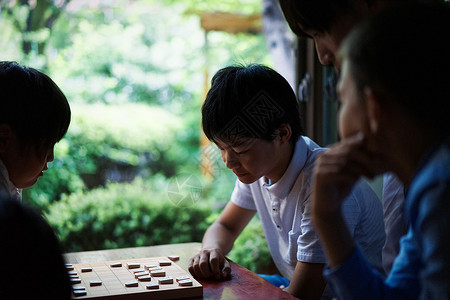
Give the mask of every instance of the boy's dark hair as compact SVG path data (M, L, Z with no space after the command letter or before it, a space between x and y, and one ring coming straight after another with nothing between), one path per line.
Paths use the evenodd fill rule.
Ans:
M425 126L432 129L437 133L448 135L450 131L450 124L449 120L450 112L450 45L448 41L450 25L450 4L417 4L397 5L384 10L373 17L363 22L352 31L344 41L340 53L344 59L348 59L350 73L356 84L357 89L361 94L366 87L374 88L388 96L390 101L401 107Z
M259 138L270 141L274 139L279 128L282 124L290 124L292 131L291 141L296 142L299 136L303 134L298 105L295 94L289 84L280 74L268 67L256 64L246 66L229 66L218 71L212 79L212 85L202 107L202 123L204 131L209 140L214 141L218 139L224 142L232 144L240 137L251 138Z
M328 32L335 21L342 15L348 14L354 10L354 0L280 0L280 5L289 26L294 33L299 36L306 36L301 27L304 29L312 29L321 32Z
M33 146L40 150L44 147L47 147L61 140L67 131L70 122L71 114L70 108L67 99L57 85L46 75L35 69L19 65L18 63L10 61L2 61L0 64L0 124L8 124L25 146Z
M302 29L316 30L323 33L329 32L331 28L340 18L353 13L356 12L356 0L280 0L279 3L287 22L291 29L296 35L305 37L306 35ZM425 2L436 3L443 1L441 0L390 0L383 3L386 5L401 3ZM373 5L376 0L365 0L368 6Z

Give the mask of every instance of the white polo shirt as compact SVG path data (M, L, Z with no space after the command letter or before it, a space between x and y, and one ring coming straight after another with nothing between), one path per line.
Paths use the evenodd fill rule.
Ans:
M17 188L10 180L9 177L8 172L5 165L4 164L0 158L0 192L6 194L4 195L10 196L20 201L22 200L22 189Z
M286 171L279 181L271 185L267 184L264 177L251 184L245 184L237 180L231 198L233 203L245 209L256 210L259 215L272 257L280 273L290 281L292 278L297 261L316 263L326 263L326 258L312 223L311 215L312 172L316 155L325 149L321 148L310 139L303 136L297 141L292 159ZM350 232L363 251L369 261L377 269L381 270L381 252L385 239L382 205L375 193L364 180L360 180L344 203L342 209Z

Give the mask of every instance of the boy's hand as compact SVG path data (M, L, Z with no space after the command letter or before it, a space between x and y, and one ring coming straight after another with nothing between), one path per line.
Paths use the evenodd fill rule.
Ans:
M380 165L374 157L366 150L364 138L362 134L345 139L331 147L326 151L318 155L314 171L314 183L313 192L316 200L313 205L315 212L334 212L340 209L342 202L350 192L353 186L361 176L372 178L381 172Z
M231 268L229 263L223 254L221 250L217 248L211 249L202 249L200 253L191 258L188 265L188 270L193 276L198 278L205 279L226 280L230 278Z

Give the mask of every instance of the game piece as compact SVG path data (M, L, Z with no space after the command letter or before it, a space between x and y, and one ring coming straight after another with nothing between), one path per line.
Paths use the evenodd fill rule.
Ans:
M81 272L91 272L92 270L92 268L90 267L83 267L82 269L81 267Z
M98 286L102 285L102 281L98 280L91 280L90 283L91 288L93 286Z
M145 286L147 287L145 288L150 289L159 289L159 284L155 283L152 283Z
M172 262L171 261L163 260L164 261L159 261L159 265L162 266L170 266Z
M172 261L176 261L179 260L179 256L177 255L171 255L167 257Z
M180 267L174 262L168 266L159 267L159 261L167 260L167 257L153 257L149 258L131 259L122 260L122 266L112 267L118 260L91 263L73 264L74 270L79 272L75 272L71 275L78 278L71 278L77 280L78 284L73 283L73 288L72 299L81 300L97 300L120 299L132 300L151 299L201 298L203 294L202 287L188 272ZM188 279L192 280L193 285L181 285L175 281L176 277L179 280ZM145 268L153 268L156 273L161 272L160 276L154 277L150 276L150 271ZM81 272L81 268L87 267L93 268L91 272ZM135 271L148 272L148 274L135 278L138 272ZM140 268L128 268L129 263L131 266L138 265ZM158 285L158 279L162 280L162 285ZM101 281L101 285L95 285L96 281ZM91 287L91 281L94 283ZM83 293L74 293L78 291Z
M152 277L162 277L166 276L166 272L163 270L154 270L156 271L151 271L150 274Z
M130 281L125 283L125 287L137 287L138 285L138 281Z
M109 265L114 268L117 267L122 267L122 263L120 262L114 262Z
M169 276L165 276L167 277L160 278L158 279L158 283L161 284L172 284L173 282L173 278Z
M193 284L192 280L188 279L184 279L186 280L182 280L178 281L178 284L181 286L192 286Z
M70 273L69 278L79 278L79 275L77 274L71 274Z
M149 272L148 271L144 271L142 272L138 272L134 274L136 279L141 276L149 275Z
M145 264L144 267L146 269L148 269L157 267L157 265L155 264Z
M74 270L74 268L72 264L65 264L65 266L68 271L73 270Z
M86 290L74 290L73 293L75 297L84 296L88 295L87 294Z
M70 280L71 284L77 284L81 283L81 279L79 278L71 278Z
M128 270L129 269L133 269L140 268L140 264L138 263L128 262L130 263L127 263Z
M142 268L137 268L139 269L131 269L131 272L134 273L138 273L146 271L146 270Z
M140 276L136 279L138 279L138 281L151 281L151 278L153 278L149 275L142 275L144 276Z
M70 271L68 272L69 276L72 275L77 275L79 274L75 271Z
M177 282L183 280L190 279L190 277L186 275L178 277L176 279Z

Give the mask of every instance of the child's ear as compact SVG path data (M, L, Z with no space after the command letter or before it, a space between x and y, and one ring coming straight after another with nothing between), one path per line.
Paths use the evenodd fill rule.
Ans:
M380 131L380 127L383 127L382 123L385 116L384 117L385 113L382 109L380 96L371 88L365 88L364 93L366 98L369 127L370 131L374 134L376 134Z
M280 139L280 142L285 143L283 142L287 142L290 140L292 133L292 129L290 125L288 124L282 124L279 128L278 130Z
M12 134L12 130L10 126L7 124L0 124L0 152L4 152L8 143L10 139Z

